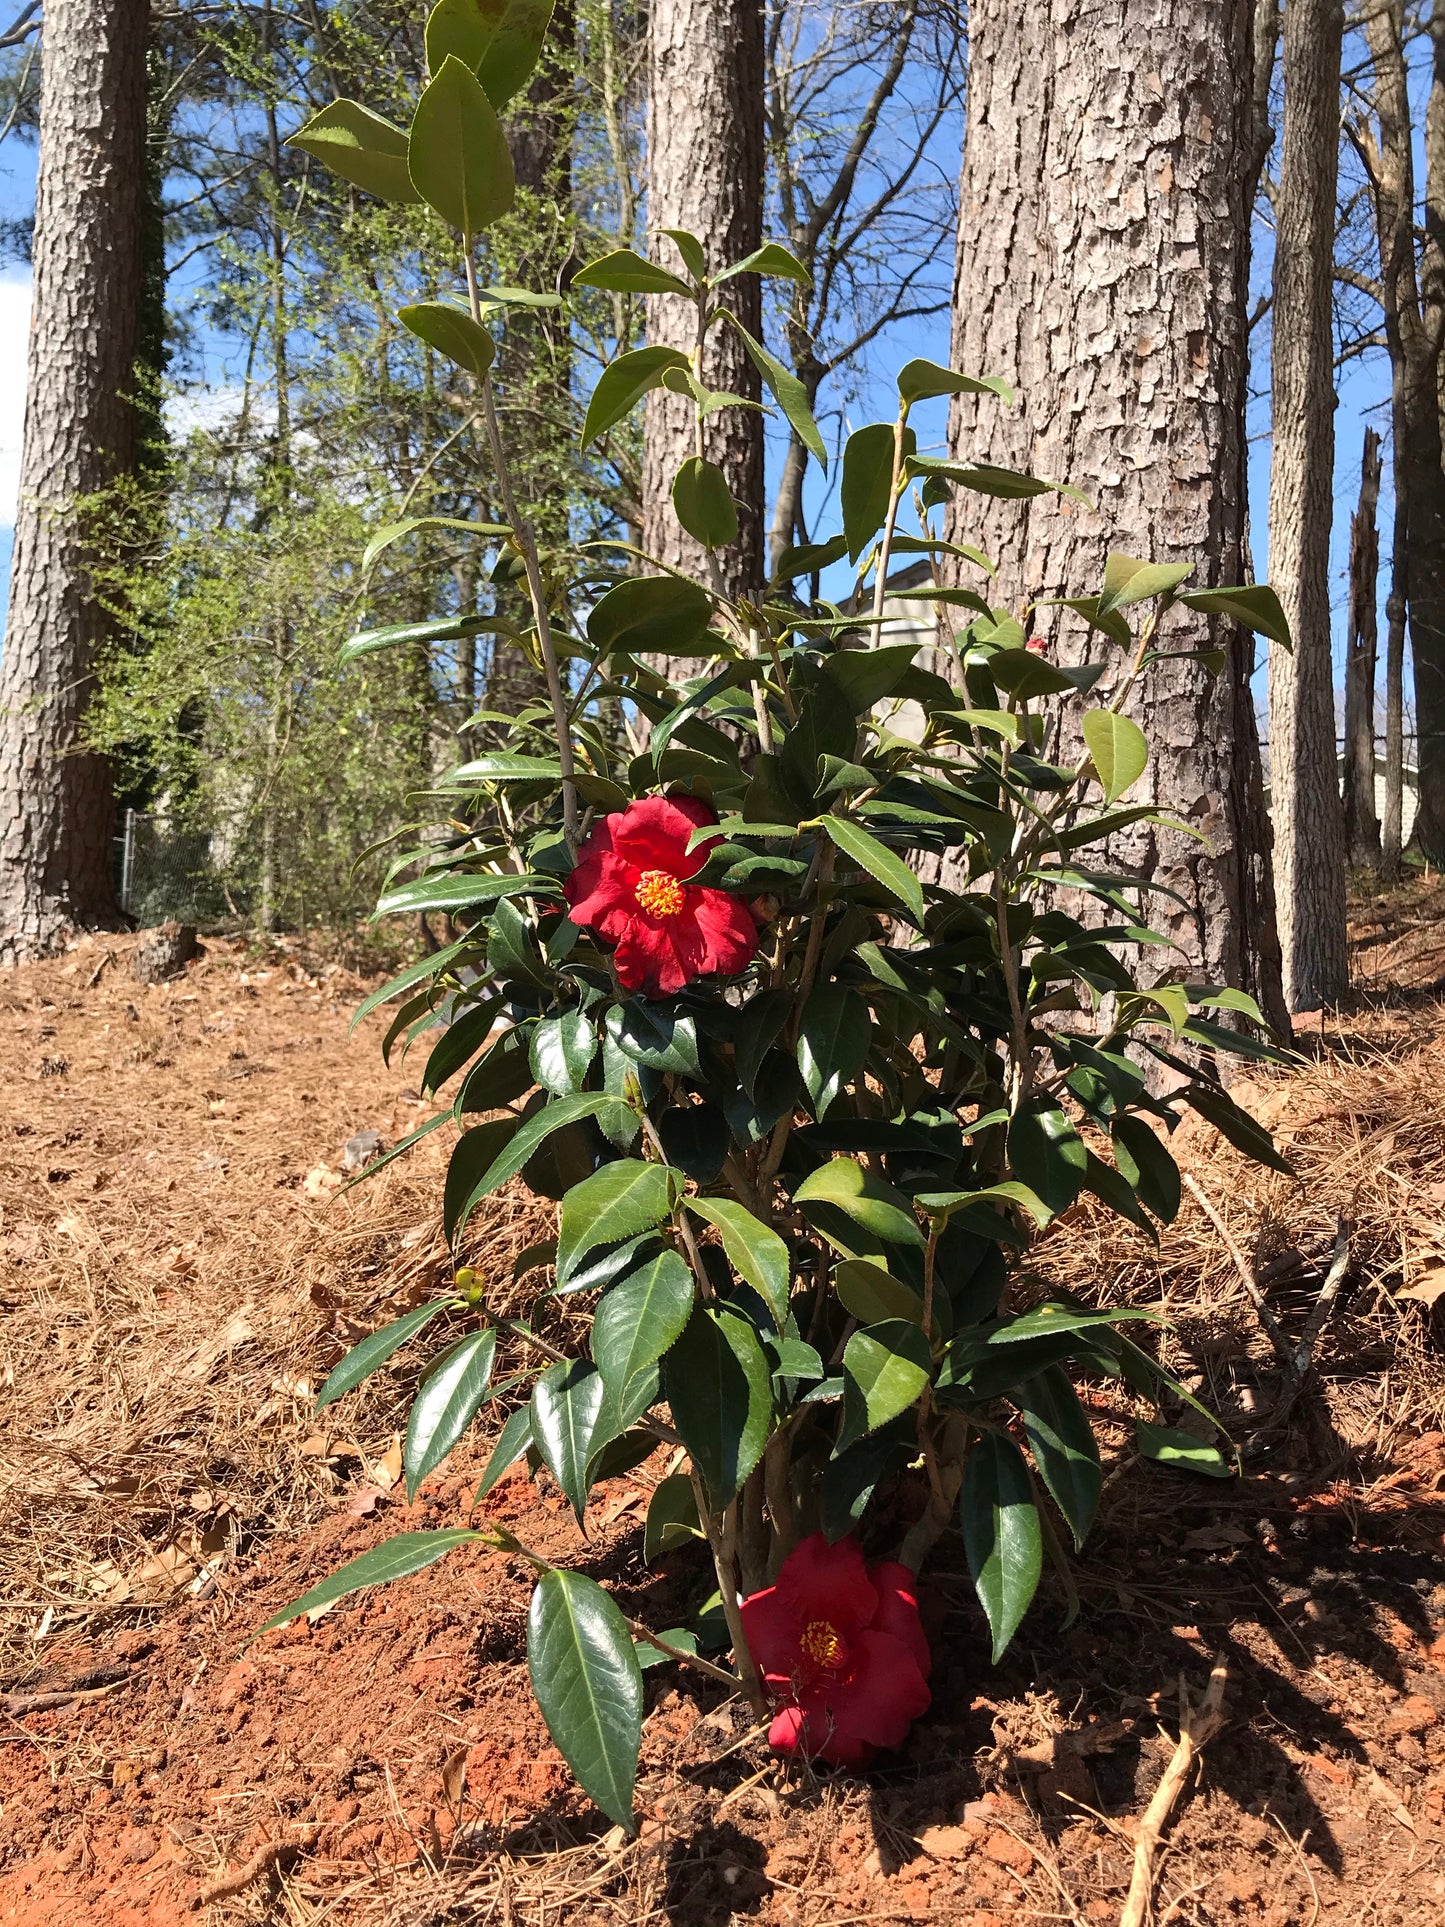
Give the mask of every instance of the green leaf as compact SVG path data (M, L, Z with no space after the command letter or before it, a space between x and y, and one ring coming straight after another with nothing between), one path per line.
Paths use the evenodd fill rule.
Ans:
M834 1158L809 1175L793 1194L806 1219L848 1257L879 1255L882 1244L924 1244L924 1236L907 1196L850 1158Z
M379 199L412 204L422 199L411 180L407 164L408 142L407 132L352 99L342 98L331 102L285 142L323 162L331 171Z
M521 1125L505 1149L483 1175L467 1207L462 1223L477 1203L519 1172L537 1149L552 1133L586 1118L608 1119L619 1125L632 1114L626 1105L604 1093L578 1093L571 1096L553 1099Z
M487 374L495 357L495 343L486 328L461 309L443 302L430 302L403 306L397 316L412 334L479 379Z
M813 286L813 277L797 256L779 243L768 242L723 270L715 278L715 285L719 285L743 273L749 272L789 279L807 286Z
M913 1405L931 1376L932 1359L929 1341L917 1323L895 1318L855 1332L847 1341L842 1364L844 1383L844 1424L834 1451L834 1456L862 1437L879 1429Z
M597 288L616 292L669 293L695 299L694 291L688 283L628 247L613 251L587 265L573 277L573 285ZM689 365L684 355L670 365Z
M475 236L508 212L515 199L515 178L511 152L496 112L473 71L454 56L447 57L420 98L411 130L408 161L412 182L423 199L464 236Z
M631 351L620 356L603 370L594 389L587 408L581 443L583 449L627 415L647 392L662 385L663 376L670 369L689 368L688 358L676 349L659 345Z
M700 1184L712 1184L721 1175L730 1147L730 1139L725 1115L716 1104L704 1103L699 1105L673 1104L663 1111L656 1122L662 1150L667 1160Z
M921 925L925 914L925 902L921 882L905 862L852 818L831 814L821 819L821 825L834 843L851 861L868 872L892 895L905 905Z
M1212 1085L1194 1084L1186 1087L1183 1095L1192 1108L1205 1118L1238 1150L1255 1161L1289 1176L1295 1176L1292 1166L1276 1149L1270 1132L1241 1108L1221 1090Z
M1181 1181L1178 1165L1167 1147L1143 1118L1135 1115L1114 1117L1111 1123L1115 1160L1120 1173L1136 1192L1143 1205L1164 1223L1172 1223L1178 1212L1181 1201Z
M655 1636L672 1650L664 1652L656 1645L639 1637L634 1640L634 1648L640 1668L644 1671L671 1663L682 1655L696 1656L698 1652L697 1635L687 1628L673 1628Z
M1008 382L1000 377L973 378L923 359L914 359L907 363L897 376L900 399L909 404L922 399L954 393L993 394L1011 406L1014 400L1014 392Z
M594 1360L609 1392L625 1407L628 1388L667 1352L689 1321L694 1301L694 1282L688 1263L675 1251L665 1249L606 1292L595 1314L591 1339Z
M960 723L971 729L986 731L999 736L1015 747L1021 746L1023 735L1021 718L1011 712L992 709L959 709L938 712L939 716L946 717L948 721Z
M894 424L877 422L861 428L851 434L844 448L840 494L843 527L848 543L849 561L855 563L885 522L890 504L895 435ZM912 430L906 430L902 456L912 455L915 440Z
M528 1059L526 1029L513 1028L503 1032L467 1073L455 1102L454 1111L458 1120L467 1113L494 1111L514 1103L531 1089L534 1081Z
M697 236L687 230L676 228L665 228L660 231L673 241L689 272L699 281L706 278L706 258L702 245Z
M960 1517L970 1571L992 1633L992 1662L997 1664L1010 1643L1036 1591L1042 1571L1042 1534L1028 1469L1018 1447L1004 1434L985 1432L969 1455L960 1496Z
M1087 711L1082 720L1082 733L1107 803L1111 805L1143 774L1148 762L1148 743L1143 731L1130 718L1106 709Z
M559 1284L564 1284L586 1255L600 1245L620 1242L659 1225L670 1216L675 1200L683 1188L682 1174L663 1165L636 1159L623 1159L608 1163L568 1191L562 1202L556 1266Z
M1028 1186L1020 1182L1005 1181L982 1189L916 1194L913 1200L914 1206L945 1225L957 1221L966 1229L991 1239L1027 1243L1027 1234L1018 1231L993 1208L997 1205L1016 1207L1028 1213L1039 1226L1047 1223L1053 1214L1049 1206Z
M1111 552L1106 559L1103 594L1098 598L1097 613L1101 618L1114 611L1157 596L1168 595L1193 573L1193 564L1150 564L1120 552Z
M791 581L802 575L824 570L847 553L847 538L840 534L830 537L826 542L785 547L771 577L772 584L779 585Z
M686 458L679 469L672 488L672 501L679 521L684 529L710 551L735 541L739 526L737 508L722 470L701 456Z
M978 462L961 463L939 458L914 458L909 465L911 472L939 478L998 499L1022 500L1052 492L1062 494L1089 507L1094 506L1080 491L1065 485L990 464Z
M861 1075L871 1041L871 1025L867 1003L855 992L837 984L822 984L812 991L803 1010L798 1033L797 1062L817 1117L821 1120L844 1089Z
M648 1509L644 1532L644 1558L650 1564L660 1555L705 1537L699 1519L695 1491L690 1477L680 1472L662 1480L654 1490Z
M448 1244L452 1243L479 1178L509 1141L518 1126L515 1118L508 1114L463 1132L453 1149L449 1160L443 1198L443 1232Z
M643 1687L631 1635L617 1607L597 1583L578 1573L554 1568L541 1575L533 1594L528 1622L528 1662L532 1687L554 1742L590 1799L615 1823L633 1832L632 1806L643 1716Z
M750 358L758 369L764 383L799 438L825 471L828 465L826 447L810 408L806 388L800 379L767 351L748 331L730 310L718 309L718 317L728 322L739 335Z
M1177 598L1183 605L1199 612L1227 617L1256 633L1261 634L1287 648L1293 648L1288 622L1275 591L1265 583L1186 593Z
M536 67L555 0L438 0L427 21L425 39L428 70L437 73L448 56L455 56L476 73L492 105L500 111L522 87Z
M457 1546L485 1539L488 1534L473 1529L455 1528L436 1531L418 1531L398 1535L344 1565L324 1581L277 1614L258 1629L260 1634L289 1624L301 1616L318 1611L353 1592L407 1577L440 1559Z
M837 1266L834 1276L838 1296L846 1311L865 1326L903 1319L921 1327L923 1312L923 1297L913 1286L895 1277L882 1267L867 1260L847 1260Z
M1182 1429L1166 1427L1144 1420L1136 1422L1136 1443L1140 1456L1174 1469L1191 1471L1214 1479L1228 1479L1234 1477L1235 1469L1219 1448Z
M838 685L856 715L865 713L894 692L913 664L918 649L912 642L859 649L840 650L828 658L824 665L825 671Z
M735 1046L735 1068L739 1084L749 1099L754 1099L757 1074L765 1057L780 1033L792 1009L793 993L788 987L761 991L741 1008L742 1021Z
M421 1081L423 1095L434 1097L444 1084L487 1042L502 1007L502 999L499 995L486 998L482 1003L456 1010L431 1051Z
M761 1222L740 1203L732 1199L688 1197L687 1209L719 1230L725 1255L733 1268L766 1302L781 1327L787 1316L791 1270L790 1252L782 1237Z
M445 871L433 872L386 893L378 902L374 917L431 910L469 910L520 894L554 896L561 893L556 879L548 876Z
M510 1467L519 1461L532 1446L532 1412L529 1404L517 1409L510 1415L498 1436L473 1502L477 1503L491 1491Z
M1092 1428L1067 1373L1057 1366L1051 1366L1026 1381L1011 1396L1022 1414L1026 1434L1042 1478L1070 1528L1076 1547L1081 1549L1096 1514L1102 1490L1102 1474L1098 1445Z
M454 1448L488 1396L496 1348L496 1332L488 1329L466 1336L422 1385L411 1407L403 1452L408 1503L413 1501L422 1482Z
M579 1090L596 1052L597 1038L593 1024L581 1010L573 1009L539 1023L531 1035L530 1066L539 1086L554 1095L566 1096Z
M1055 1216L1068 1208L1082 1188L1087 1162L1086 1146L1061 1108L1037 1104L1019 1112L1012 1120L1007 1131L1007 1157L1014 1175L1043 1201Z
M586 1360L563 1360L551 1365L534 1386L531 1405L531 1430L534 1443L581 1524L589 1488L587 1470L605 1397L605 1385L596 1367Z
M726 1306L697 1304L684 1331L663 1360L663 1384L675 1426L699 1472L714 1506L721 1509L733 1498L762 1455L769 1433L773 1410L771 1365L749 1320Z
M314 1410L319 1411L359 1384L428 1324L442 1310L455 1307L457 1299L447 1298L421 1305L369 1335L350 1350L331 1372L321 1386Z
M362 557L362 571L367 572L385 549L421 529L446 528L472 537L489 538L511 535L508 525L472 521L454 517L428 515L408 518L382 528L368 543Z
M612 653L683 655L713 652L707 629L713 613L713 600L702 586L680 577L666 575L627 578L602 595L586 620L589 639L599 654Z
M639 998L623 1006L613 1006L606 1015L607 1036L632 1064L676 1075L698 1076L700 1068L695 1016L679 1013Z
M338 666L343 666L364 655L383 649L410 644L451 640L487 633L515 635L515 625L500 615L450 617L427 622L400 624L356 632L342 644L337 657Z

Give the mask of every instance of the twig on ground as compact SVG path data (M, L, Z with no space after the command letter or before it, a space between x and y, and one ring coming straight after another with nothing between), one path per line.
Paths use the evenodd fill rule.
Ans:
M1326 1326L1349 1270L1354 1223L1343 1216L1337 1222L1336 1240L1331 1265L1305 1326L1300 1341L1291 1359L1291 1376L1301 1385L1309 1370L1316 1345Z
M1183 1172L1183 1182L1215 1229L1229 1254L1255 1308L1260 1324L1280 1362L1288 1368L1293 1356L1289 1342L1263 1295L1255 1278L1252 1266L1247 1261L1224 1221L1192 1174Z
M268 1843L235 1871L200 1889L191 1898L189 1904L192 1911L241 1894L255 1882L271 1872L290 1863L304 1850L314 1845L320 1836L321 1828L315 1823L304 1826L295 1840Z
M1155 1865L1163 1830L1186 1784L1199 1752L1225 1723L1223 1700L1228 1674L1226 1662L1217 1661L1199 1706L1191 1709L1182 1675L1180 1682L1181 1728L1176 1750L1139 1824L1131 1884L1120 1919L1120 1927L1143 1927L1150 1909Z
M106 1697L128 1683L129 1673L118 1678L114 1677L91 1684L86 1683L87 1676L67 1686L44 1690L0 1694L0 1712L12 1719L22 1718L34 1713L61 1709L76 1703L93 1701Z

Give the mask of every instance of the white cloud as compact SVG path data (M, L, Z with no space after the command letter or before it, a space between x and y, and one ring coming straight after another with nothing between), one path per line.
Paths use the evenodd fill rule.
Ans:
M31 294L30 277L0 276L0 368L11 372L0 380L0 529L13 527L18 506Z

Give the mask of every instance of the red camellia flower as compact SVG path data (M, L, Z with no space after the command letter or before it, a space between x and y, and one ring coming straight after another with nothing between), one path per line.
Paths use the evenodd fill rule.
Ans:
M619 981L628 990L668 996L706 973L736 974L752 960L758 948L757 928L744 903L724 891L696 886L689 880L700 872L716 837L688 851L688 840L696 828L717 822L717 817L699 798L653 796L631 802L624 811L608 815L593 828L564 887L573 923L592 929L616 947L614 962Z
M876 1747L898 1747L912 1722L929 1707L931 1657L919 1618L914 1574L893 1561L867 1565L855 1539L848 1537L831 1546L820 1532L799 1543L782 1565L776 1585L744 1599L741 1610L748 1643L778 1706L768 1737L773 1748L844 1766L864 1765Z

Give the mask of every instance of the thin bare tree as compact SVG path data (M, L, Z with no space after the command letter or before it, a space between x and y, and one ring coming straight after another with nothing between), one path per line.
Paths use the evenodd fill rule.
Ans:
M1375 703L1378 638L1379 539L1377 517L1383 463L1379 430L1365 427L1359 496L1351 524L1348 628L1346 641L1343 797L1348 862L1357 870L1378 871L1381 857L1381 836L1375 796Z

